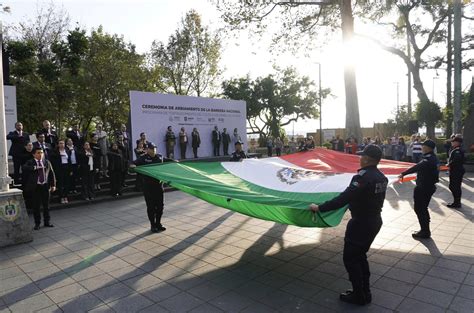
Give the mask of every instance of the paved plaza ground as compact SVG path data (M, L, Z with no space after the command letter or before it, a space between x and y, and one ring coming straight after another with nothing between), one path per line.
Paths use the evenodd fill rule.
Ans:
M444 175L431 204L433 240L421 242L411 239L411 232L419 227L412 207L412 183L398 184L389 190L383 211L384 224L370 251L370 258L373 303L365 308L348 305L338 301L338 294L350 286L342 261L343 237L349 213L339 227L326 229L303 228L278 224L249 217L216 207L178 191L167 193L164 224L169 230L158 234L150 234L143 198L133 198L52 212L52 221L57 227L34 232L35 240L31 243L0 249L0 312L138 312L378 312L474 312L474 228L472 222L474 202L474 176L472 172L463 183L464 207L460 210L446 208L443 204L451 198Z

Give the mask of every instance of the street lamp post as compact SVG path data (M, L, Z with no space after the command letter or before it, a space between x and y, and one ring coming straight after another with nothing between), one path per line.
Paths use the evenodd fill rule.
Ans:
M320 142L320 146L323 146L323 142L322 123L322 95L321 76L321 63L317 62L314 63L318 65L319 89L319 124Z

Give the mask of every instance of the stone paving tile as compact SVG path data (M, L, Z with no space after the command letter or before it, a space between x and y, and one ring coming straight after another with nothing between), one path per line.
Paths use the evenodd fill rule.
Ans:
M463 282L463 281L467 275L466 273L448 269L447 268L437 267L435 266L427 273L428 275L455 282L459 283Z
M453 295L457 293L460 287L460 284L443 279L438 278L426 275L420 282L419 285L420 286L428 288Z
M35 310L39 310L54 305L54 302L48 297L44 294L40 294L35 296L24 299L11 305L9 305L9 309L13 312L31 312Z
M449 308L449 309L459 313L472 313L472 309L474 308L474 301L460 297L456 297L452 302Z
M464 285L462 285L457 295L458 296L472 300L474 300L474 286Z
M108 303L124 297L134 293L134 291L123 283L119 283L112 285L92 291L92 293L104 302Z
M171 312L186 312L195 308L203 304L205 302L185 292L182 292L165 300L160 302L159 304L166 309Z
M40 289L34 284L29 284L19 288L14 288L0 293L0 299L1 299L0 303L3 305L7 304L9 305L22 300L42 293L41 289Z
M447 308L451 302L454 296L438 291L419 286L416 286L409 295L409 297L428 303L444 308Z
M228 313L234 312L238 312L247 307L251 305L254 301L249 298L242 296L238 293L234 291L230 291L208 302Z
M74 283L69 285L62 287L46 292L46 295L57 304L78 296L88 293L87 289L84 288L84 287L77 283Z
M398 312L409 313L445 313L446 311L445 309L433 305L413 299L409 298L405 298L401 304L399 305L397 310Z
M84 312L89 311L102 305L104 303L98 298L89 292L78 297L73 298L58 304L59 308L65 313L72 312L70 313L77 312Z
M152 302L143 296L139 294L133 294L128 296L127 296L116 301L107 304L115 311L118 312L137 312L154 304Z

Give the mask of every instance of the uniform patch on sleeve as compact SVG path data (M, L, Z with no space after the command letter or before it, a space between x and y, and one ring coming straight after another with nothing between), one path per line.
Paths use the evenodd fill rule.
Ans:
M352 183L353 186L358 187L360 186L359 182L355 181Z
M366 170L360 170L358 173L359 176L363 176L366 172Z

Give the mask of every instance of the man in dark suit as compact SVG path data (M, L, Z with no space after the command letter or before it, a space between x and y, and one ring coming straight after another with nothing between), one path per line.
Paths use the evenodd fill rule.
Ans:
M226 128L223 128L222 136L223 150L225 156L229 155L228 151L229 145L229 144L231 140L230 134L228 133Z
M21 165L22 157L26 144L30 141L29 134L23 131L23 124L20 122L16 122L15 126L15 130L9 133L6 138L7 140L11 140L12 144L9 151L9 155L12 156L14 167L14 175L13 173L14 184L18 185L19 183Z
M67 131L66 133L66 137L70 138L72 141L74 146L79 149L83 149L82 148L84 144L84 137L82 133L81 133L79 129L79 124L78 126L77 124L73 126L72 129Z
M222 137L220 132L219 131L217 126L215 126L213 131L212 132L212 139L214 156L219 156L220 154L220 144Z
M32 200L31 204L33 211L34 219L35 223L34 230L40 230L41 218L40 205L43 205L43 221L45 227L55 227L50 223L49 206L49 202L50 192L55 192L56 182L54 171L50 162L43 157L43 150L40 148L32 149L34 158L26 162L23 168L27 181L25 185L25 192L30 194Z
M45 134L40 132L36 134L37 140L36 142L33 142L33 148L40 148L43 150L44 154L44 158L49 160L50 154L52 152L52 148L51 145L45 142Z
M45 135L45 142L50 144L53 149L55 148L58 142L58 137L56 131L53 130L51 126L51 124L48 120L44 120L46 121L43 121L43 129L42 129L38 132L44 133Z

